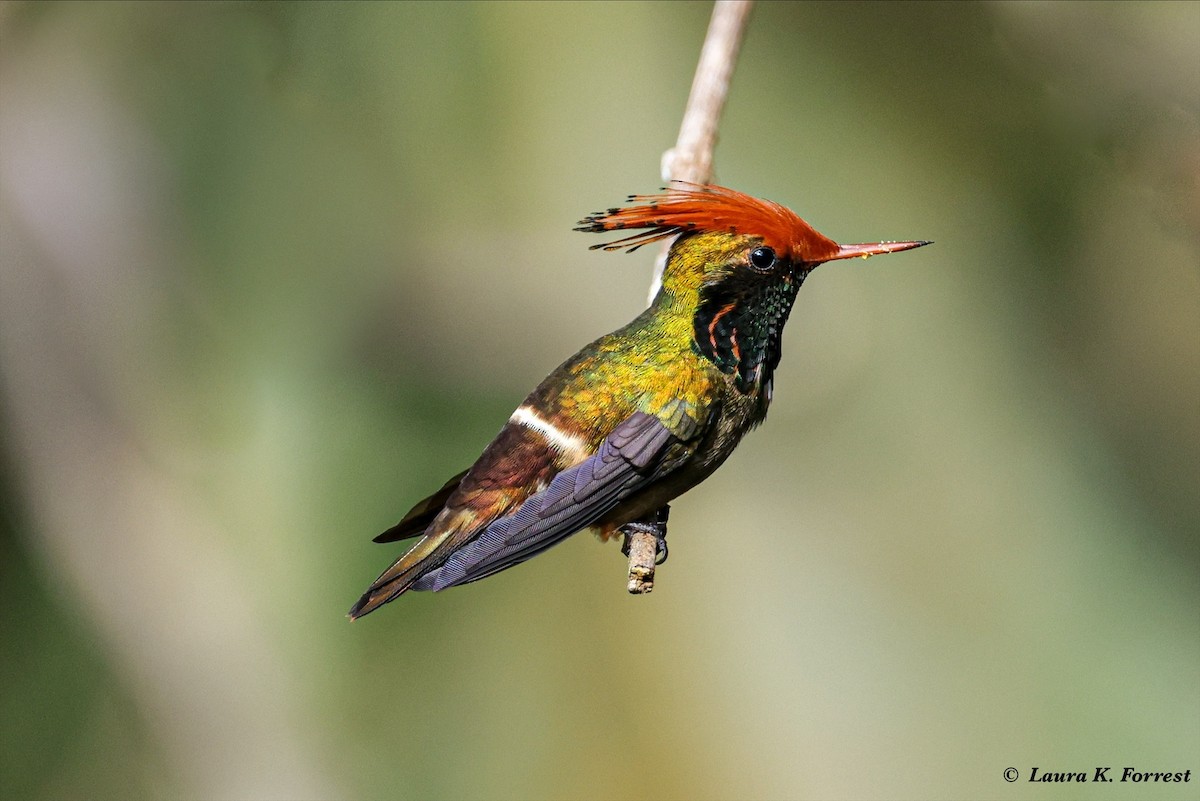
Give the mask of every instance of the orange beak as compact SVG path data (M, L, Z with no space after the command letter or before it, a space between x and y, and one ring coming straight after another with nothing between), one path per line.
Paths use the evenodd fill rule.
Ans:
M838 251L829 260L846 259L856 257L867 258L871 256L908 250L932 244L932 241L901 241L897 242L885 242L858 244L850 244L838 245Z

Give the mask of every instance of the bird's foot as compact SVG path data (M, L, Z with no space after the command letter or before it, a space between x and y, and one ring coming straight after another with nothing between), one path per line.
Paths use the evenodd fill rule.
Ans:
M655 539L656 549L655 566L666 563L669 554L667 540L667 521L669 514L669 506L664 506L655 512L650 519L630 522L621 526L619 530L623 537L622 552L625 556L629 556L633 536L637 534L651 534Z

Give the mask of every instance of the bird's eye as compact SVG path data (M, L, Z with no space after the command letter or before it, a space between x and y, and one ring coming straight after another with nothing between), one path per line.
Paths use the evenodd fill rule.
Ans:
M774 250L768 247L758 247L751 251L749 255L749 262L752 268L761 271L765 271L769 270L775 265L777 258Z

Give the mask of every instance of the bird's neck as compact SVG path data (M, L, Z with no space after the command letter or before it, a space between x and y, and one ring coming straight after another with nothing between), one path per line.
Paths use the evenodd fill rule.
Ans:
M736 389L745 394L756 392L769 385L774 371L780 361L782 332L803 279L801 274L788 279L754 283L729 278L706 285L688 286L665 284L645 313L647 322L658 334L694 351L730 377Z

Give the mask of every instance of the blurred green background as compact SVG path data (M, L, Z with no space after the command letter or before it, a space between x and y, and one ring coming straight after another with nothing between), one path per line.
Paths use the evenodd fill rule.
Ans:
M1200 4L761 4L752 18L715 155L719 182L785 203L838 241L923 238L937 245L909 254L826 266L809 278L791 318L771 416L717 475L673 506L671 556L651 597L628 597L620 553L583 536L489 581L437 595L414 594L351 626L343 613L400 548L368 541L480 452L530 387L582 344L630 319L644 305L653 255L587 252L596 239L569 230L582 215L659 186L659 156L673 144L710 11L709 3L5 4L0 12L0 797L16 799L548 799L1197 798L1200 748ZM1102 765L1194 772L1191 785L1035 786L1028 769L1090 771Z

